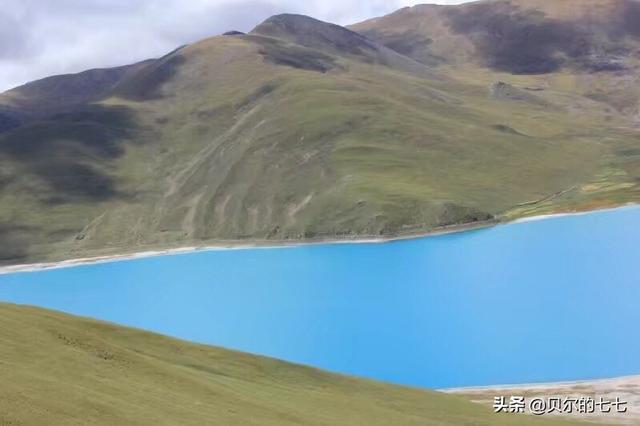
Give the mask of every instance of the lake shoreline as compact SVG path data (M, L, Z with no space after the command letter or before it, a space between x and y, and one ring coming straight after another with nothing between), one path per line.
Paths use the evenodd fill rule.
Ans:
M494 398L502 396L508 399L512 396L522 396L528 399L539 398L546 400L550 398L559 398L564 401L568 398L592 398L596 400L603 398L608 401L613 401L617 398L625 403L625 412L619 412L613 409L608 412L600 410L595 410L591 413L581 413L577 410L571 413L549 413L550 416L588 420L599 423L628 425L640 423L640 375L630 375L600 379L521 384L440 389L438 391L449 394L462 396L474 402L489 408L493 408Z
M446 388L436 389L437 391L447 393L470 393L492 391L519 390L529 391L555 389L562 388L569 388L577 386L603 384L631 381L640 383L640 375L624 375L605 378L561 381L553 382L514 383L497 385L488 385Z
M146 330L197 343L224 347L341 373L414 387L441 390L465 386L483 386L476 391L483 400L498 393L520 395L517 391L495 389L527 388L522 395L553 395L549 390L530 390L563 380L587 381L640 373L640 344L627 324L640 323L637 307L637 276L640 205L597 214L549 215L511 222L536 222L501 226L455 235L393 243L362 245L347 241L315 247L299 247L286 250L238 250L235 246L213 254L191 246L177 249L186 256L158 257L168 250L146 251L125 257L158 256L147 260L120 262L110 256L89 259L90 252L80 252L87 261L111 263L0 276L0 299L6 302L36 306ZM582 385L574 384L566 395L579 392ZM72 266L78 260L55 264L56 267ZM499 215L501 223L517 216ZM595 395L610 394L599 388ZM570 327L585 322L590 327ZM522 367L535 364L534 371ZM367 241L385 242L381 237Z
M592 210L531 216L505 221L496 220L447 226L426 231L379 237L362 235L344 239L328 238L282 241L256 240L250 243L240 240L229 240L218 245L189 246L161 249L154 249L120 254L106 255L101 255L57 261L10 265L0 267L0 275L16 273L65 268L92 264L107 263L171 255L185 254L199 252L226 250L292 248L304 246L343 244L382 244L400 241L441 236L492 228L496 226L504 226L558 218L591 214L636 207L640 205L636 203L629 203L619 206Z

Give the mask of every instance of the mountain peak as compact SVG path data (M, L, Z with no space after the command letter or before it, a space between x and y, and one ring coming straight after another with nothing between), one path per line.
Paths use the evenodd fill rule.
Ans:
M428 70L421 64L359 33L338 25L322 21L307 16L294 14L279 14L271 17L255 28L250 34L275 38L337 56L354 58L362 62L373 64L379 64L409 72L424 75L428 74Z
M319 49L329 49L336 53L346 53L359 55L366 51L372 51L377 50L379 46L374 42L359 34L346 28L333 24L321 21L307 16L294 14L279 14L269 18L255 28L251 33L254 34L283 39L307 47Z

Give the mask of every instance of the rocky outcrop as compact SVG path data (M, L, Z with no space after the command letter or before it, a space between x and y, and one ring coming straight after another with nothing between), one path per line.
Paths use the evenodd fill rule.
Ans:
M545 100L524 90L502 81L499 81L491 85L490 90L490 98L497 100L506 101L524 102L543 106L547 106L548 104Z

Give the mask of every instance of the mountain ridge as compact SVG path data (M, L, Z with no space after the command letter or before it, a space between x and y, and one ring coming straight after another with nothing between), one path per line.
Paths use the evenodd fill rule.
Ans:
M566 65L531 74L492 69L474 44L486 39L491 16L499 16L497 27L513 32L517 23L537 34L549 24L535 7L581 19L573 1L520 0L518 8L505 1L443 7L416 7L347 28L296 15L276 15L249 33L220 35L187 45L161 57L92 78L92 73L61 77L67 86L44 79L31 85L34 95L21 112L16 93L0 95L0 167L0 236L13 244L0 248L0 263L27 263L163 248L259 241L275 242L389 237L512 219L523 216L619 205L640 200L640 151L637 146L639 60L632 55L624 56L624 69L587 70ZM469 26L472 36L454 33L443 11L457 10L459 15L480 6L490 8ZM599 44L607 42L616 56L635 47L635 36L614 39L593 33ZM63 87L71 87L69 98L50 97ZM619 0L590 0L590 4L627 4ZM547 55L547 47L530 55Z
M640 19L640 3L634 0L593 0L585 2L574 0L562 0L555 3L537 0L492 0L467 3L459 6L419 5L402 9L385 17L365 21L349 27L381 43L396 46L397 50L410 56L425 57L432 55L446 62L456 61L452 56L473 57L496 71L505 71L517 74L544 74L558 70L572 60L574 65L591 71L621 71L624 64L614 61L623 59L630 51L621 51L624 37L638 38L637 23ZM429 22L443 21L446 28L438 28L439 32L420 25L411 25L405 30L392 27L392 23L399 23L404 20ZM437 46L446 40L447 45ZM633 47L637 53L637 41Z

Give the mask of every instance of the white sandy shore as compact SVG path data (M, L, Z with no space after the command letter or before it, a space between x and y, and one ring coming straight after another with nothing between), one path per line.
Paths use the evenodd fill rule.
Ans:
M475 386L455 388L449 388L441 389L438 391L449 393L462 393L466 394L477 393L483 393L489 391L521 390L536 391L543 391L553 389L574 388L584 386L617 386L623 384L632 384L640 387L640 375L631 375L612 378L587 380L564 381L556 382L535 383L515 384L509 384L489 386Z
M493 407L493 398L498 395L507 398L514 396L524 396L528 398L571 397L590 397L595 399L602 398L611 401L617 398L626 403L626 412L618 413L613 410L609 413L596 412L592 414L584 414L574 413L570 415L562 414L583 420L598 423L629 425L640 425L640 376L616 377L618 378L550 383L544 383L461 388L440 390L444 392L463 395L475 402L489 407Z
M143 258L207 251L228 250L285 248L313 245L342 244L377 244L403 240L431 237L463 232L496 226L509 226L528 222L611 211L630 208L639 207L639 205L631 203L621 206L595 210L533 216L517 219L509 222L485 224L472 224L452 227L428 232L404 235L393 237L367 238L359 238L336 240L302 241L283 242L274 244L269 242L241 243L231 243L208 246L192 246L136 252L117 255L109 255L71 259L62 261L15 265L0 267L0 275L21 272L29 272L50 269L67 268L82 265L113 262Z
M71 259L62 261L27 264L23 264L0 267L0 275L19 272L31 272L46 269L55 269L66 268L83 265L114 262L144 258L212 251L240 250L255 249L268 249L289 248L301 246L332 244L368 244L388 242L392 239L375 239L331 240L315 242L284 242L280 244L270 245L256 243L252 244L242 243L235 243L207 246L192 246L135 252L119 255L109 255L81 258Z
M636 203L630 203L619 206L610 208L599 209L584 211L578 211L565 213L561 213L542 215L533 216L520 218L507 223L508 224L513 224L530 222L563 217L588 215L594 213L601 213L610 211L614 211L624 209L639 207L640 205Z
M191 246L144 251L114 255L107 255L72 259L61 261L13 265L0 267L0 275L21 272L31 272L46 269L58 269L90 264L105 263L168 255L185 254L196 252L231 250L290 248L304 246L341 244L377 244L403 240L431 237L474 230L494 226L499 223L488 225L467 225L463 227L454 227L418 234L401 235L396 237L364 238L349 238L333 240L326 240L284 241L280 242L266 241L257 241L253 243L239 242L227 242L219 245Z

